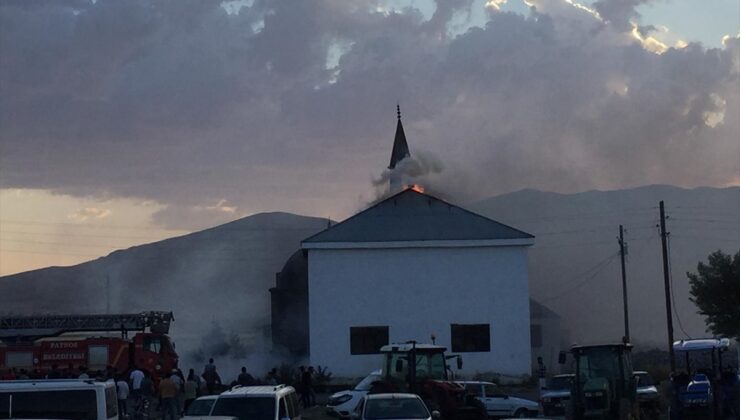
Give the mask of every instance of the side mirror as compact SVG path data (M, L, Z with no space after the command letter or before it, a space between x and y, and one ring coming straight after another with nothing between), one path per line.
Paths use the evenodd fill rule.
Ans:
M458 356L457 359L457 369L460 370L463 368L463 363L462 356Z
M567 353L564 351L560 351L559 354L558 358L558 362L560 365L564 365L566 363L567 357Z
M403 370L403 361L399 359L399 360L396 361L395 367L395 371L398 372L402 372Z
M433 419L437 420L441 418L441 413L439 411L435 410L433 410L431 414Z

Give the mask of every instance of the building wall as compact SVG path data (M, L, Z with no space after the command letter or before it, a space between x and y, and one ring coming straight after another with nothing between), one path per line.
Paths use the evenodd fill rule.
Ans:
M349 327L354 326L389 326L390 342L405 342L411 340L429 344L432 332L437 336L436 343L450 348L451 324L490 324L491 351L486 353L463 353L464 365L462 375L471 376L477 372L495 372L514 375L530 375L530 325L526 246L509 247L423 248L379 249L309 249L309 296L310 360L312 365L327 366L337 377L360 377L380 367L380 355L351 355Z

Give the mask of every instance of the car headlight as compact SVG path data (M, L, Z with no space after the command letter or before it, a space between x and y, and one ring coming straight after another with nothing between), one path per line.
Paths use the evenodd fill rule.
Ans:
M327 404L331 406L335 406L340 405L352 399L352 396L348 394L344 395L332 398L331 397L327 403Z

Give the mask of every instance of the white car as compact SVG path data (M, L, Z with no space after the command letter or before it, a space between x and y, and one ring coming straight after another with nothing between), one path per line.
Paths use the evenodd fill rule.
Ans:
M494 417L512 417L524 418L532 416L535 417L539 414L539 406L538 402L533 401L509 395L502 392L498 389L497 385L490 382L472 381L459 381L458 383L464 386L468 394L474 396L483 403L489 416Z
M403 393L391 393L387 394L374 394L365 396L352 414L352 418L358 420L429 420L440 418L440 413L436 411L431 413L418 395Z
M354 389L341 391L333 394L328 398L326 408L327 414L338 416L342 418L349 418L364 396L370 391L372 384L382 379L382 370L375 370L357 384Z
M196 399L188 409L186 415L187 419L220 420L226 420L231 417L240 420L300 420L301 416L298 399L294 388L284 385L275 386L237 386L216 396L207 396Z

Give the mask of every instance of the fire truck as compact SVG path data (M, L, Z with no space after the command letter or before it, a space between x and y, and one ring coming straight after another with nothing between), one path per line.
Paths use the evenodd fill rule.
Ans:
M91 372L107 370L110 366L118 373L126 373L136 366L156 376L160 373L169 372L178 366L178 356L168 335L170 323L174 320L172 312L149 311L135 314L75 315L52 315L9 317L0 317L0 371L12 368L27 370L31 374L43 374L56 365L60 369L68 369L70 365L76 370L83 365ZM133 338L129 338L129 332L134 332ZM120 332L120 336L111 333ZM109 335L98 334L105 332Z

